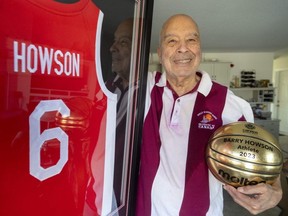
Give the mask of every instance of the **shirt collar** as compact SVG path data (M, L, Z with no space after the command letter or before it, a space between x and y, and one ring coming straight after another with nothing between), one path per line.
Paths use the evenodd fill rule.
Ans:
M212 81L208 73L204 71L200 71L200 70L196 72L201 78L197 91L202 94L206 97L209 93L212 87ZM163 72L159 81L155 84L159 87L166 87L167 85L166 72Z
M211 79L208 73L204 71L197 71L197 73L202 74L199 76L202 76L200 82L199 86L197 90L198 92L202 94L206 97L210 92L212 88L212 84L213 84Z
M166 72L162 72L164 73L161 73L161 76L159 80L156 84L158 87L165 87L166 85L166 80L167 82L166 76Z

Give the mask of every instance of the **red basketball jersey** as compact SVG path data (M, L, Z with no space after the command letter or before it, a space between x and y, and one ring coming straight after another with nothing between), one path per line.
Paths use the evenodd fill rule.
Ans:
M74 3L66 4L55 1L27 0L3 0L0 4L0 111L1 154L0 159L1 168L0 189L0 215L82 215L87 185L92 173L91 167L98 167L98 181L104 182L105 167L105 146L113 146L115 137L106 133L106 128L115 129L116 115L116 96L107 91L103 83L100 59L100 37L103 14L93 2L86 0L81 0ZM104 156L95 160L90 160L99 148ZM102 183L99 193L101 200L99 208L102 209L104 187ZM107 187L114 181L107 179Z

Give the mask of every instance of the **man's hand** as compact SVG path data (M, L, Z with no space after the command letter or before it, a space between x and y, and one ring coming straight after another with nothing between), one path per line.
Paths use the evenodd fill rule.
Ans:
M234 201L249 211L250 213L255 215L274 207L279 203L282 197L282 191L280 179L280 175L272 185L261 183L256 185L239 187L237 189L232 186L228 185L225 185L224 188L232 197Z

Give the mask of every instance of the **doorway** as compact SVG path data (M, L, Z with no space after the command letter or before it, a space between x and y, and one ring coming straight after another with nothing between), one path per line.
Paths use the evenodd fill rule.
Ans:
M277 91L275 107L276 116L274 116L278 119L280 119L280 134L287 135L288 135L288 117L287 113L288 107L288 87L287 83L288 75L288 70L280 70L282 71L277 71L275 75L276 75L276 83Z

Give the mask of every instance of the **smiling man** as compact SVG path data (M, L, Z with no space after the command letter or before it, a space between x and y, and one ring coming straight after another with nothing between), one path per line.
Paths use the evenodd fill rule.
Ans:
M205 215L214 216L223 216L223 186L209 171L205 159L205 151L209 138L217 128L232 122L243 121L253 122L253 114L249 103L236 96L226 87L212 81L207 72L197 70L201 60L200 34L197 25L190 16L179 14L171 17L164 23L160 36L160 46L158 50L159 59L164 69L163 73L158 72L148 73L145 113L142 137L140 172L138 187L136 216L160 216L164 215L199 216ZM248 209L251 213L256 214L274 206L280 201L282 194L280 179L273 185L262 184L241 187L237 189L226 185L224 187L237 203ZM252 198L245 194L258 194Z
M180 96L192 90L198 82L199 77L195 76L196 71L200 63L202 54L201 52L199 31L196 23L184 16L183 17L179 16L178 19L171 19L166 22L163 27L161 33L160 38L161 42L160 48L158 48L158 53L160 61L165 67L166 75L169 82L171 86L177 93Z

